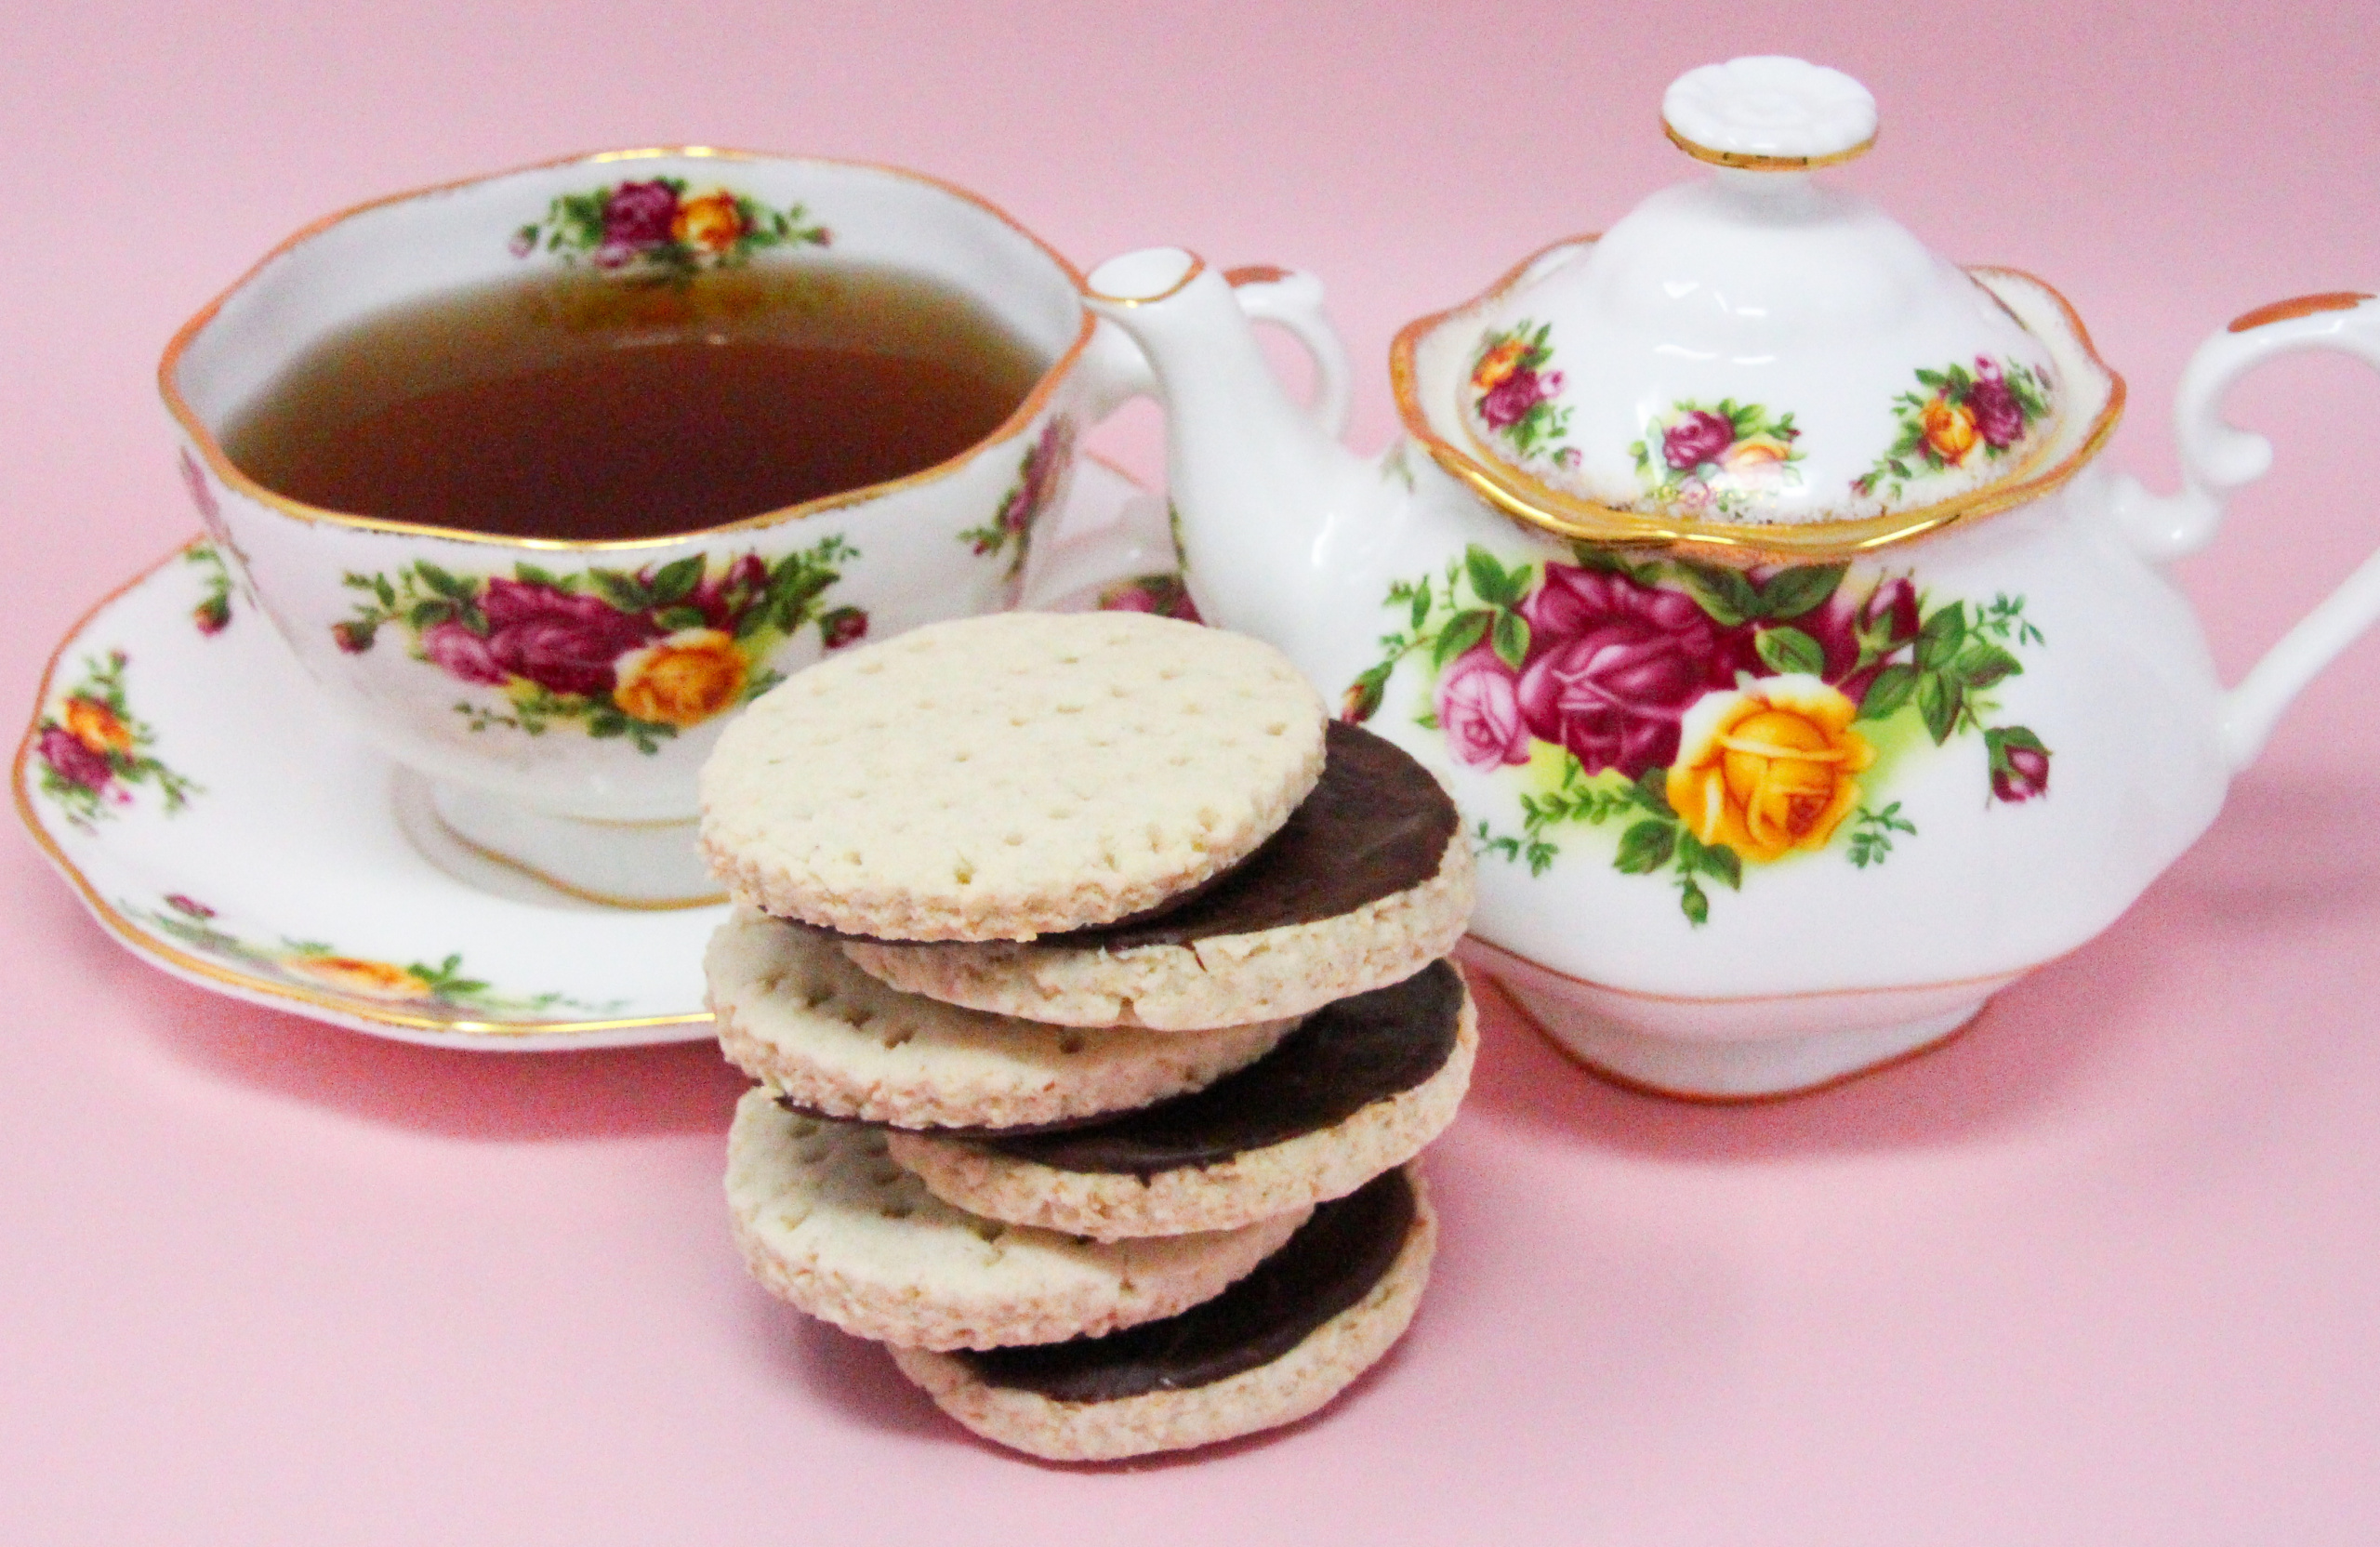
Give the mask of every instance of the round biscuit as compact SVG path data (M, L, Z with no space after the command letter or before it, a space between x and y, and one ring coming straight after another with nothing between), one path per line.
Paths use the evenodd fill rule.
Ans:
M813 1112L905 1128L1030 1126L1125 1111L1204 1087L1264 1055L1298 1024L1292 1018L1181 1034L1060 1027L948 1005L888 987L850 962L831 940L799 925L740 907L712 934L704 963L722 1051L738 1067Z
M1433 879L1330 919L1179 945L1148 945L1115 951L1097 945L1070 946L1050 941L906 944L845 939L841 947L852 960L889 985L954 1004L1056 1025L1186 1031L1308 1013L1330 1002L1400 981L1450 952L1464 932L1474 897L1475 866L1466 836L1458 831Z
M939 1197L976 1214L1107 1241L1229 1228L1350 1194L1368 1180L1417 1156L1452 1119L1468 1085L1478 1044L1475 1006L1465 991L1453 1053L1427 1080L1392 1097L1370 1103L1337 1124L1207 1165L1160 1171L1144 1179L1136 1173L1065 1170L1010 1157L967 1140L918 1133L890 1134L890 1153Z
M1104 1245L981 1219L943 1203L887 1157L882 1130L789 1114L762 1088L741 1098L731 1131L725 1188L735 1238L750 1271L767 1289L799 1308L862 1337L919 1349L979 1348L1061 1341L1170 1316L1214 1296L1278 1248L1305 1218L1304 1210L1227 1232Z
M1246 857L1280 826L1321 774L1327 712L1318 695L1275 648L1248 637L1135 613L992 615L935 624L824 660L764 695L726 728L701 774L702 850L734 895L764 910L853 934L915 940L1016 939L1112 921L1148 909Z
M1099 1402L1064 1402L1028 1391L987 1384L962 1361L946 1354L895 1348L893 1357L902 1373L924 1389L944 1411L975 1433L1012 1448L1052 1461L1105 1461L1195 1448L1289 1423L1322 1408L1381 1358L1408 1327L1427 1282L1436 1237L1436 1222L1416 1166L1408 1169L1416 1211L1403 1246L1386 1272L1367 1294L1272 1362L1209 1384Z

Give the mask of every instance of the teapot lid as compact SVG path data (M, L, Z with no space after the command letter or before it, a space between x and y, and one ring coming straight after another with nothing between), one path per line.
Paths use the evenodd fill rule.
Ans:
M1865 153L1877 136L1874 98L1848 75L1797 60L1760 56L1697 69L1672 84L1662 104L1668 138L1714 173L1651 195L1604 235L1548 248L1470 306L1414 324L1396 341L1396 390L1408 428L1448 467L1510 512L1568 536L1743 549L1752 557L1837 556L2033 498L2082 464L2112 430L2122 392L2060 297L2027 275L1951 266L1872 205L1810 174Z

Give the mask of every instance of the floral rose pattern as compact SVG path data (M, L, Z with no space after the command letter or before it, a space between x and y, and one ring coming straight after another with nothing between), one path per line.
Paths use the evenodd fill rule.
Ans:
M221 924L214 907L178 892L165 898L163 907L144 909L123 904L123 911L191 949L287 985L380 1005L403 1006L432 1018L458 1021L486 1015L537 1017L556 1010L600 1014L617 1012L621 1003L590 1004L556 992L524 995L503 992L464 973L460 953L449 954L437 963L404 963L339 954L323 943L284 940L266 946L241 937Z
M1938 747L1962 734L1980 734L1989 761L1989 800L2014 805L2047 794L2052 752L2029 728L1993 722L1992 687L2023 669L2015 651L2046 642L2016 597L1983 603L1929 599L1906 574L1853 578L1848 564L1739 570L1669 559L1639 561L1580 544L1571 559L1507 565L1476 545L1438 575L1392 584L1386 602L1399 626L1382 640L1384 656L1345 690L1342 718L1361 722L1382 710L1392 676L1408 656L1423 664L1429 688L1419 723L1440 732L1458 763L1519 779L1522 831L1499 835L1483 820L1474 833L1483 849L1542 875L1562 853L1558 835L1570 826L1618 826L1614 866L1627 875L1669 875L1690 923L1708 921L1710 883L1739 891L1745 869L1838 846L1859 869L1881 864L1917 827L1899 801L1871 807L1863 783L1878 764L1877 738L1906 725ZM1704 455L1722 430L1680 417L1693 443L1681 455Z
M819 605L857 551L838 535L770 563L750 552L714 571L700 554L634 573L604 569L561 576L524 562L509 576L459 576L422 560L389 575L347 575L345 584L364 595L352 615L332 627L335 641L346 654L368 653L390 627L409 634L414 656L466 684L501 690L497 705L460 701L454 707L477 732L497 725L539 735L554 722L577 721L594 738L626 737L642 752L655 752L661 741L750 700L782 679L760 665L779 642L814 625L824 649L840 649L866 637L868 615L857 607Z
M1203 622L1179 573L1157 572L1111 583L1099 590L1095 610L1142 612L1195 623Z
M125 678L129 657L116 650L103 658L86 658L81 675L36 724L32 751L38 764L39 787L65 814L71 824L86 830L135 803L135 788L154 787L167 814L181 811L201 787L153 756L154 732L130 711Z
M1576 465L1579 453L1561 444L1567 434L1571 410L1555 403L1563 385L1563 373L1549 369L1554 352L1550 340L1550 324L1533 324L1525 318L1510 328L1489 332L1483 339L1468 381L1470 406L1480 427L1522 460L1543 456L1565 468Z
M777 211L724 188L690 196L685 179L665 177L623 182L555 197L543 218L520 226L510 240L510 251L523 259L541 250L569 265L584 260L604 273L647 282L683 283L710 268L740 266L756 251L784 245L829 245L832 232L810 220L801 204Z
M2050 390L2041 376L2023 364L2009 366L1978 354L1971 368L1954 364L1940 371L1920 369L1914 373L1921 390L1901 393L1894 402L1898 432L1892 445L1871 470L1853 483L1860 495L1897 499L1913 481L2003 457L2050 411Z
M1646 496L1662 509L1692 516L1736 517L1750 514L1762 495L1798 484L1803 453L1795 444L1801 435L1791 412L1775 416L1760 404L1740 404L1726 398L1708 406L1683 400L1649 424L1646 437L1629 446Z
M1006 575L1012 580L1022 572L1035 524L1056 505L1076 432L1072 419L1054 415L1025 450L1016 479L989 522L959 534L976 555L1010 554Z

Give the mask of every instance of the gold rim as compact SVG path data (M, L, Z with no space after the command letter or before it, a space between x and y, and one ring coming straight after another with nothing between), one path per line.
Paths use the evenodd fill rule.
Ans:
M777 162L877 173L939 191L971 204L1003 223L1047 257L1079 295L1085 291L1085 279L1073 264L996 205L962 188L927 174L878 163L778 154L705 146L679 146L585 152L395 193L337 210L299 229L276 245L188 321L170 340L158 366L158 387L167 410L211 471L226 486L259 504L308 523L539 551L602 552L648 550L787 523L951 477L985 448L1019 435L1046 407L1061 381L1088 347L1097 321L1086 311L1073 344L1048 367L1017 408L998 429L957 456L899 478L689 532L651 538L578 539L511 536L370 517L312 506L266 489L235 466L179 390L177 369L186 351L226 303L278 259L337 225L383 207L535 172L668 158L754 163Z
M1761 171L1803 171L1841 165L1863 155L1874 147L1878 136L1873 132L1860 143L1842 151L1812 156L1782 156L1724 151L1701 145L1685 137L1664 120L1663 128L1668 139L1689 156L1703 163L1735 169Z
M1512 519L1561 538L1659 549L1743 565L1775 562L1800 564L1853 558L1995 514L2041 496L2066 482L2103 448L2121 417L2126 396L2125 381L2097 353L2079 315L2059 291L2024 271L1992 267L1967 268L1971 276L2005 276L2035 285L2057 305L2081 352L2109 381L2109 394L2080 443L2060 460L2037 473L2025 469L1991 484L1932 505L1857 520L1749 527L1627 510L1571 496L1540 485L1519 489L1489 466L1435 433L1419 400L1416 358L1421 340L1449 319L1493 302L1551 252L1598 240L1592 234L1554 243L1523 259L1481 295L1459 306L1417 319L1396 333L1391 350L1392 387L1404 428L1446 471Z
M71 860L43 823L30 793L28 772L43 710L53 694L60 662L99 615L196 545L210 540L203 535L188 540L107 593L69 628L44 666L32 718L12 762L13 797L19 815L39 849L78 893L86 909L130 951L181 973L270 1000L334 1012L357 1020L412 1030L514 1038L537 1038L694 1025L710 1022L709 1012L565 1022L460 1019L411 1014L376 1001L331 994L231 969L156 938L120 912Z

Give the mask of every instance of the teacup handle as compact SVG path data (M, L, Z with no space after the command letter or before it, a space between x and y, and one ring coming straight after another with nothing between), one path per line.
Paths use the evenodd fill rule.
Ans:
M1106 524L1070 534L1029 566L1018 605L1025 609L1048 608L1085 599L1104 585L1170 573L1179 569L1164 501L1154 496L1129 502ZM1274 324L1288 331L1307 352L1315 367L1314 392L1307 410L1320 429L1335 441L1343 435L1352 405L1351 374L1344 344L1324 309L1323 287L1311 274L1260 264L1229 270L1223 274L1243 311L1253 321ZM1104 418L1135 397L1158 395L1154 374L1140 350L1121 329L1104 320L1096 329L1080 364L1083 412L1091 423Z
M2164 561L2194 552L2212 539L2232 492L2262 476L2270 467L2274 451L2267 437L2235 428L2220 417L2220 402L2234 381L2269 358L2322 348L2348 353L2380 371L2380 297L2341 291L2285 300L2247 311L2200 347L2183 374L2176 396L2175 429L2183 468L2183 490L2172 497L2152 496L2128 478L2117 486L2115 514L2134 546L2149 557ZM2231 766L2242 769L2261 752L2280 715L2313 677L2380 616L2380 553L2375 553L2268 651L2225 699L2222 734Z

